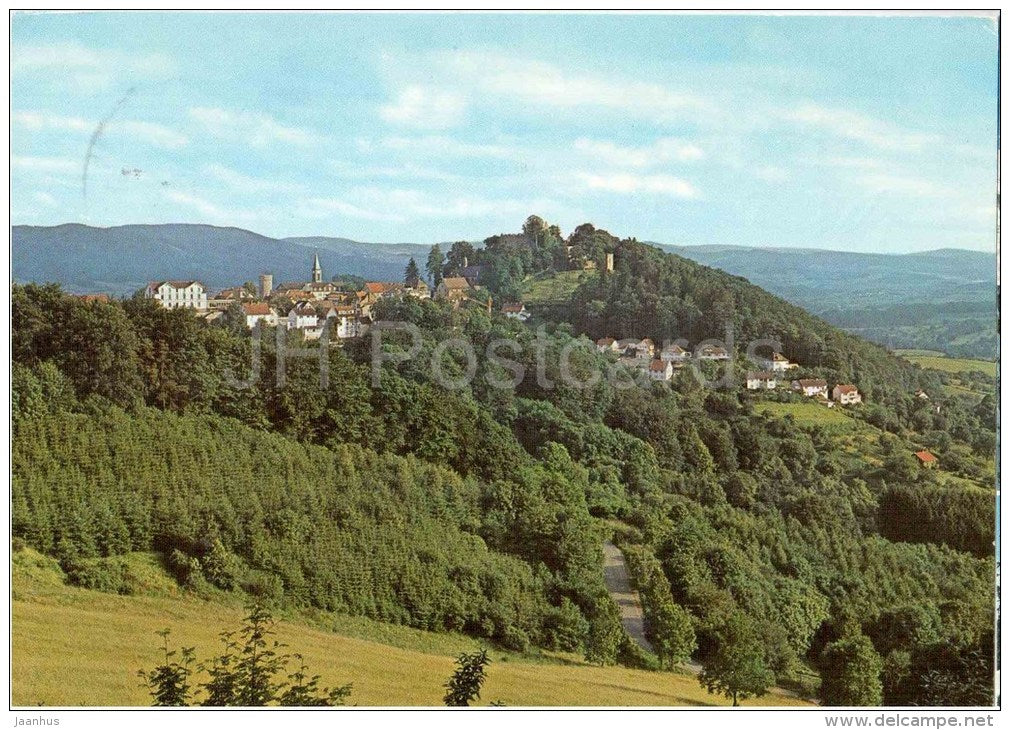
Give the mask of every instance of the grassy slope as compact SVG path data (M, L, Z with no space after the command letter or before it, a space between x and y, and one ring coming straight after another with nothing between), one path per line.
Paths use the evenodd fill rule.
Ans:
M905 351L899 350L895 353L924 368L950 373L969 372L981 372L989 376L996 377L996 363L984 360L960 358L950 358L943 356L928 355L923 353L929 351Z
M535 276L527 280L524 285L523 301L528 305L559 303L567 302L578 286L580 277L585 272L579 271L563 271L549 277Z
M236 628L243 612L235 600L205 601L182 594L149 556L131 556L141 572L144 595L120 596L65 586L54 562L27 549L13 555L12 701L15 706L148 705L150 700L135 673L139 668L152 668L159 659L160 640L154 632L169 626L174 646L196 646L198 658L206 658L218 648L218 633ZM291 652L302 652L310 669L322 676L323 685L354 683L351 705L440 705L443 684L453 670L453 654L477 644L467 637L433 634L355 618L318 616L314 619L301 617L279 622L278 635ZM727 703L703 690L693 676L589 665L572 655L542 662L495 651L481 704L498 699L511 706L584 705L613 706L642 705L722 705ZM804 702L776 692L745 704L800 705ZM339 634L320 628L327 623Z
M757 412L770 414L778 417L793 416L797 424L805 426L810 425L849 427L856 427L862 424L844 413L842 407L829 408L823 404L811 401L794 403L769 402L757 402L754 407Z

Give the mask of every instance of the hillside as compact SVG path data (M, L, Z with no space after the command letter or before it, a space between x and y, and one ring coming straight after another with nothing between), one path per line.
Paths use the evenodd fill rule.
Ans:
M262 338L264 366L244 384L227 375L249 372L253 341L243 322L204 323L184 309L164 310L153 301L82 302L53 287L13 287L14 430L12 517L14 536L57 561L71 584L129 590L118 561L135 552L157 553L185 595L216 591L269 598L287 611L311 610L449 634L462 633L517 651L578 653L588 661L631 668L696 662L725 676L738 661L753 667L757 691L778 684L816 694L852 647L869 662L866 686L850 688L860 704L986 704L991 698L995 501L995 398L947 392L943 373L926 370L845 332L745 280L584 224L563 240L558 229L531 217L520 234L489 237L480 249L454 243L446 267L466 257L482 267L482 280L498 302L530 285L539 295L529 324L447 299L384 298L373 305L372 317L416 324L417 340L393 332L381 342L385 353L413 351L412 358L386 362L375 380L369 339L348 339L328 352L328 380L321 384L315 359L295 358L278 379L274 337ZM661 381L624 382L631 367L591 344L600 338L724 339L735 360L699 364L706 385L687 367ZM749 343L775 337L800 377L856 385L864 401L835 411L786 387L758 394L741 386ZM602 545L609 538L626 552L655 658L630 643L604 581ZM505 340L523 378L499 386L508 364L486 353ZM478 354L473 367L453 341L465 336ZM926 468L914 454L926 450L935 455Z
M180 593L171 578L143 555L130 555L130 564L144 574L146 593L124 596L65 586L58 565L27 549L13 555L13 672L12 701L13 706L137 706L151 702L136 676L136 669L153 667L159 659L159 639L156 632L169 627L173 643L196 647L202 657L217 649L219 632L237 627L242 615L241 604L221 594L208 601ZM454 655L477 648L478 642L462 635L434 634L358 619L293 614L279 624L279 639L301 654L325 684L353 683L350 706L440 706L444 683L453 670ZM714 706L728 704L723 698L706 694L693 676L589 665L576 655L534 657L495 649L481 705L497 699L510 706ZM777 691L746 704L785 706L808 704Z
M991 254L962 250L942 250L902 255L887 255L805 249L753 248L715 245L662 247L688 259L738 275L852 332L893 348L941 349L954 356L996 358L995 257ZM198 225L141 225L101 228L70 224L53 227L13 226L12 263L15 282L57 282L70 291L129 294L154 278L200 278L213 289L254 280L263 271L273 271L275 282L303 280L312 255L318 249L326 275L351 274L374 280L400 280L410 257L423 264L430 247L411 243L363 243L344 238L324 236L274 239L240 229Z
M835 325L891 348L940 349L954 356L995 359L997 347L996 255L981 252L949 249L899 255L844 252L813 249L786 249L704 245L700 246L662 246L667 250L686 258L736 274L820 316Z
M906 254L877 254L810 249L759 248L711 245L685 246L662 245L663 249L690 259L746 278L757 285L816 312L836 306L849 306L857 299L862 306L883 306L908 302L938 303L951 302L987 302L995 306L996 284L996 259L994 254L966 250L946 249Z

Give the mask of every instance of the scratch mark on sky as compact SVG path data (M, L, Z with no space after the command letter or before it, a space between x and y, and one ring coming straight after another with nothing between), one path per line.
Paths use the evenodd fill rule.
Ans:
M87 193L88 171L95 147L107 125L121 107L135 92L135 87L130 87L114 106L108 114L98 123L89 140L83 165L82 174L82 195L85 201L87 201Z

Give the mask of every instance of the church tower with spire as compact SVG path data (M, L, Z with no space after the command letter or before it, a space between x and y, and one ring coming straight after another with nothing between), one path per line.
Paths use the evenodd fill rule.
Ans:
M323 275L321 266L319 260L318 256L318 252L316 252L314 257L314 261L312 271L312 283L322 283L323 279Z

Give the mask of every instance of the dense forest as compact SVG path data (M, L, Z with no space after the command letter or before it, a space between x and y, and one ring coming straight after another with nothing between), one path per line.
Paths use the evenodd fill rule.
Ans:
M438 631L462 631L516 649L581 651L590 661L665 668L700 660L714 691L724 691L719 668L746 659L752 676L817 693L828 704L986 704L992 702L995 401L947 394L939 377L837 329L743 280L584 224L564 239L557 227L531 216L521 231L433 252L426 267L433 280L475 265L495 301L520 301L528 279L571 268L585 269L570 300L537 308L534 328L481 308L408 298L379 302L374 318L415 323L422 335L422 350L411 359L383 363L379 385L372 383L370 337L332 349L325 389L313 358L289 358L283 388L277 384L273 336L255 340L236 317L209 326L184 310L167 311L141 298L109 303L80 301L51 286L13 287L13 530L15 537L58 558L72 582L120 591L114 556L131 551L157 551L183 586L240 591L293 605L346 612ZM857 384L867 403L850 412L870 436L856 444L823 427L763 413L741 388L706 389L685 370L670 382L625 389L591 373L614 367L590 342L601 336L723 340L732 327L735 372L751 367L739 357L754 338L775 338L804 375ZM643 598L656 660L627 638L603 584L601 542L607 537L622 545ZM478 356L474 379L448 390L438 382L467 372L464 354L442 343L463 336L482 354L496 340L516 343L510 357L529 374L514 390L490 385L510 370L497 358ZM922 470L911 453L926 447L938 455L942 470ZM387 333L381 342L388 353L408 345ZM250 369L254 346L263 357L259 369ZM563 367L576 372L578 383L561 377Z

